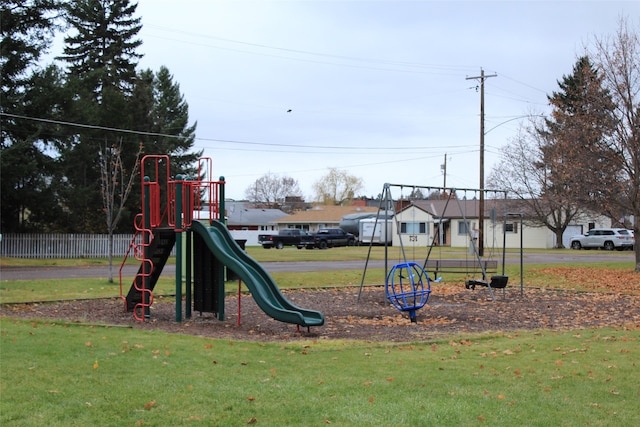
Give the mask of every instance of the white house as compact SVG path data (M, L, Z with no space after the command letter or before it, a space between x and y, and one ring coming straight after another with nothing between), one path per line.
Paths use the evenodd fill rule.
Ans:
M409 247L430 245L435 237L435 244L456 247L469 247L471 239L476 236L479 228L479 200L451 200L416 200L404 203L404 208L397 212L397 221L394 221L394 237L402 238L402 244ZM535 227L525 224L520 225L520 217L517 211L511 211L513 203L500 199L485 200L483 239L485 249L497 248L502 249L504 241L506 248L519 248L522 240L523 247L548 249L555 246L555 234L546 227ZM592 214L578 217L567 229L563 236L563 242L566 248L569 240L573 235L581 234L593 228L610 226L610 220L603 216ZM505 219L504 212L510 212Z

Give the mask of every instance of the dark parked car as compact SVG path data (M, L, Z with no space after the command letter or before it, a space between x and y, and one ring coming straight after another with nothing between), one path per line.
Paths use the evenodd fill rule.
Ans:
M312 250L315 246L314 236L309 234L305 230L295 229L283 229L277 234L262 234L258 236L258 243L264 247L262 248L269 249L274 247L277 249L282 249L286 246L295 246L299 249L305 247Z
M314 236L315 243L316 247L323 249L341 246L351 246L355 245L356 241L355 235L344 231L340 228L326 228L324 229L320 229Z

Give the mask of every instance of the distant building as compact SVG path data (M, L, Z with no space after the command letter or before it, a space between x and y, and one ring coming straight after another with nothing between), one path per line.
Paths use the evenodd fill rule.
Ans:
M226 220L226 224L235 240L246 240L245 246L258 246L258 235L263 234L272 233L276 234L278 229L275 221L289 215L280 209L258 208L251 207L251 203L244 201L225 200ZM209 217L207 213L200 213L199 217L204 219Z
M304 211L297 212L289 216L278 219L275 222L279 229L290 228L296 228L305 230L311 232L315 232L321 228L338 228L342 219L345 215L370 212L375 214L379 210L375 207L351 206L317 205Z

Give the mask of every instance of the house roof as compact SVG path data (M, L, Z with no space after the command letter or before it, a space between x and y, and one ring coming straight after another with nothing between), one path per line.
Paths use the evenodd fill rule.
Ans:
M435 218L478 218L479 214L479 200L475 199L469 200L453 199L448 200L415 200L411 202L419 208L428 212ZM512 205L516 202L512 200L506 205L504 199L485 199L484 216L488 217L494 208L500 217L506 206Z
M232 202L226 201L225 204L228 225L243 226L268 225L283 217L288 217L289 215L279 209L270 209L252 208L246 207L248 204L244 202Z
M370 212L376 213L379 208L375 207L349 206L318 205L308 210L297 212L289 216L275 220L276 223L307 223L324 223L328 222L339 223L343 216L350 214Z

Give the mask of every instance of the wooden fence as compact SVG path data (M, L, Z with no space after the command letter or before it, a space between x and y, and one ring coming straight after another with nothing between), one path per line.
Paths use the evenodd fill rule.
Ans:
M6 257L47 259L48 258L108 258L108 235L104 234L6 234L1 236L0 247L0 256ZM121 257L125 255L133 238L133 234L119 234L113 236L113 257Z

